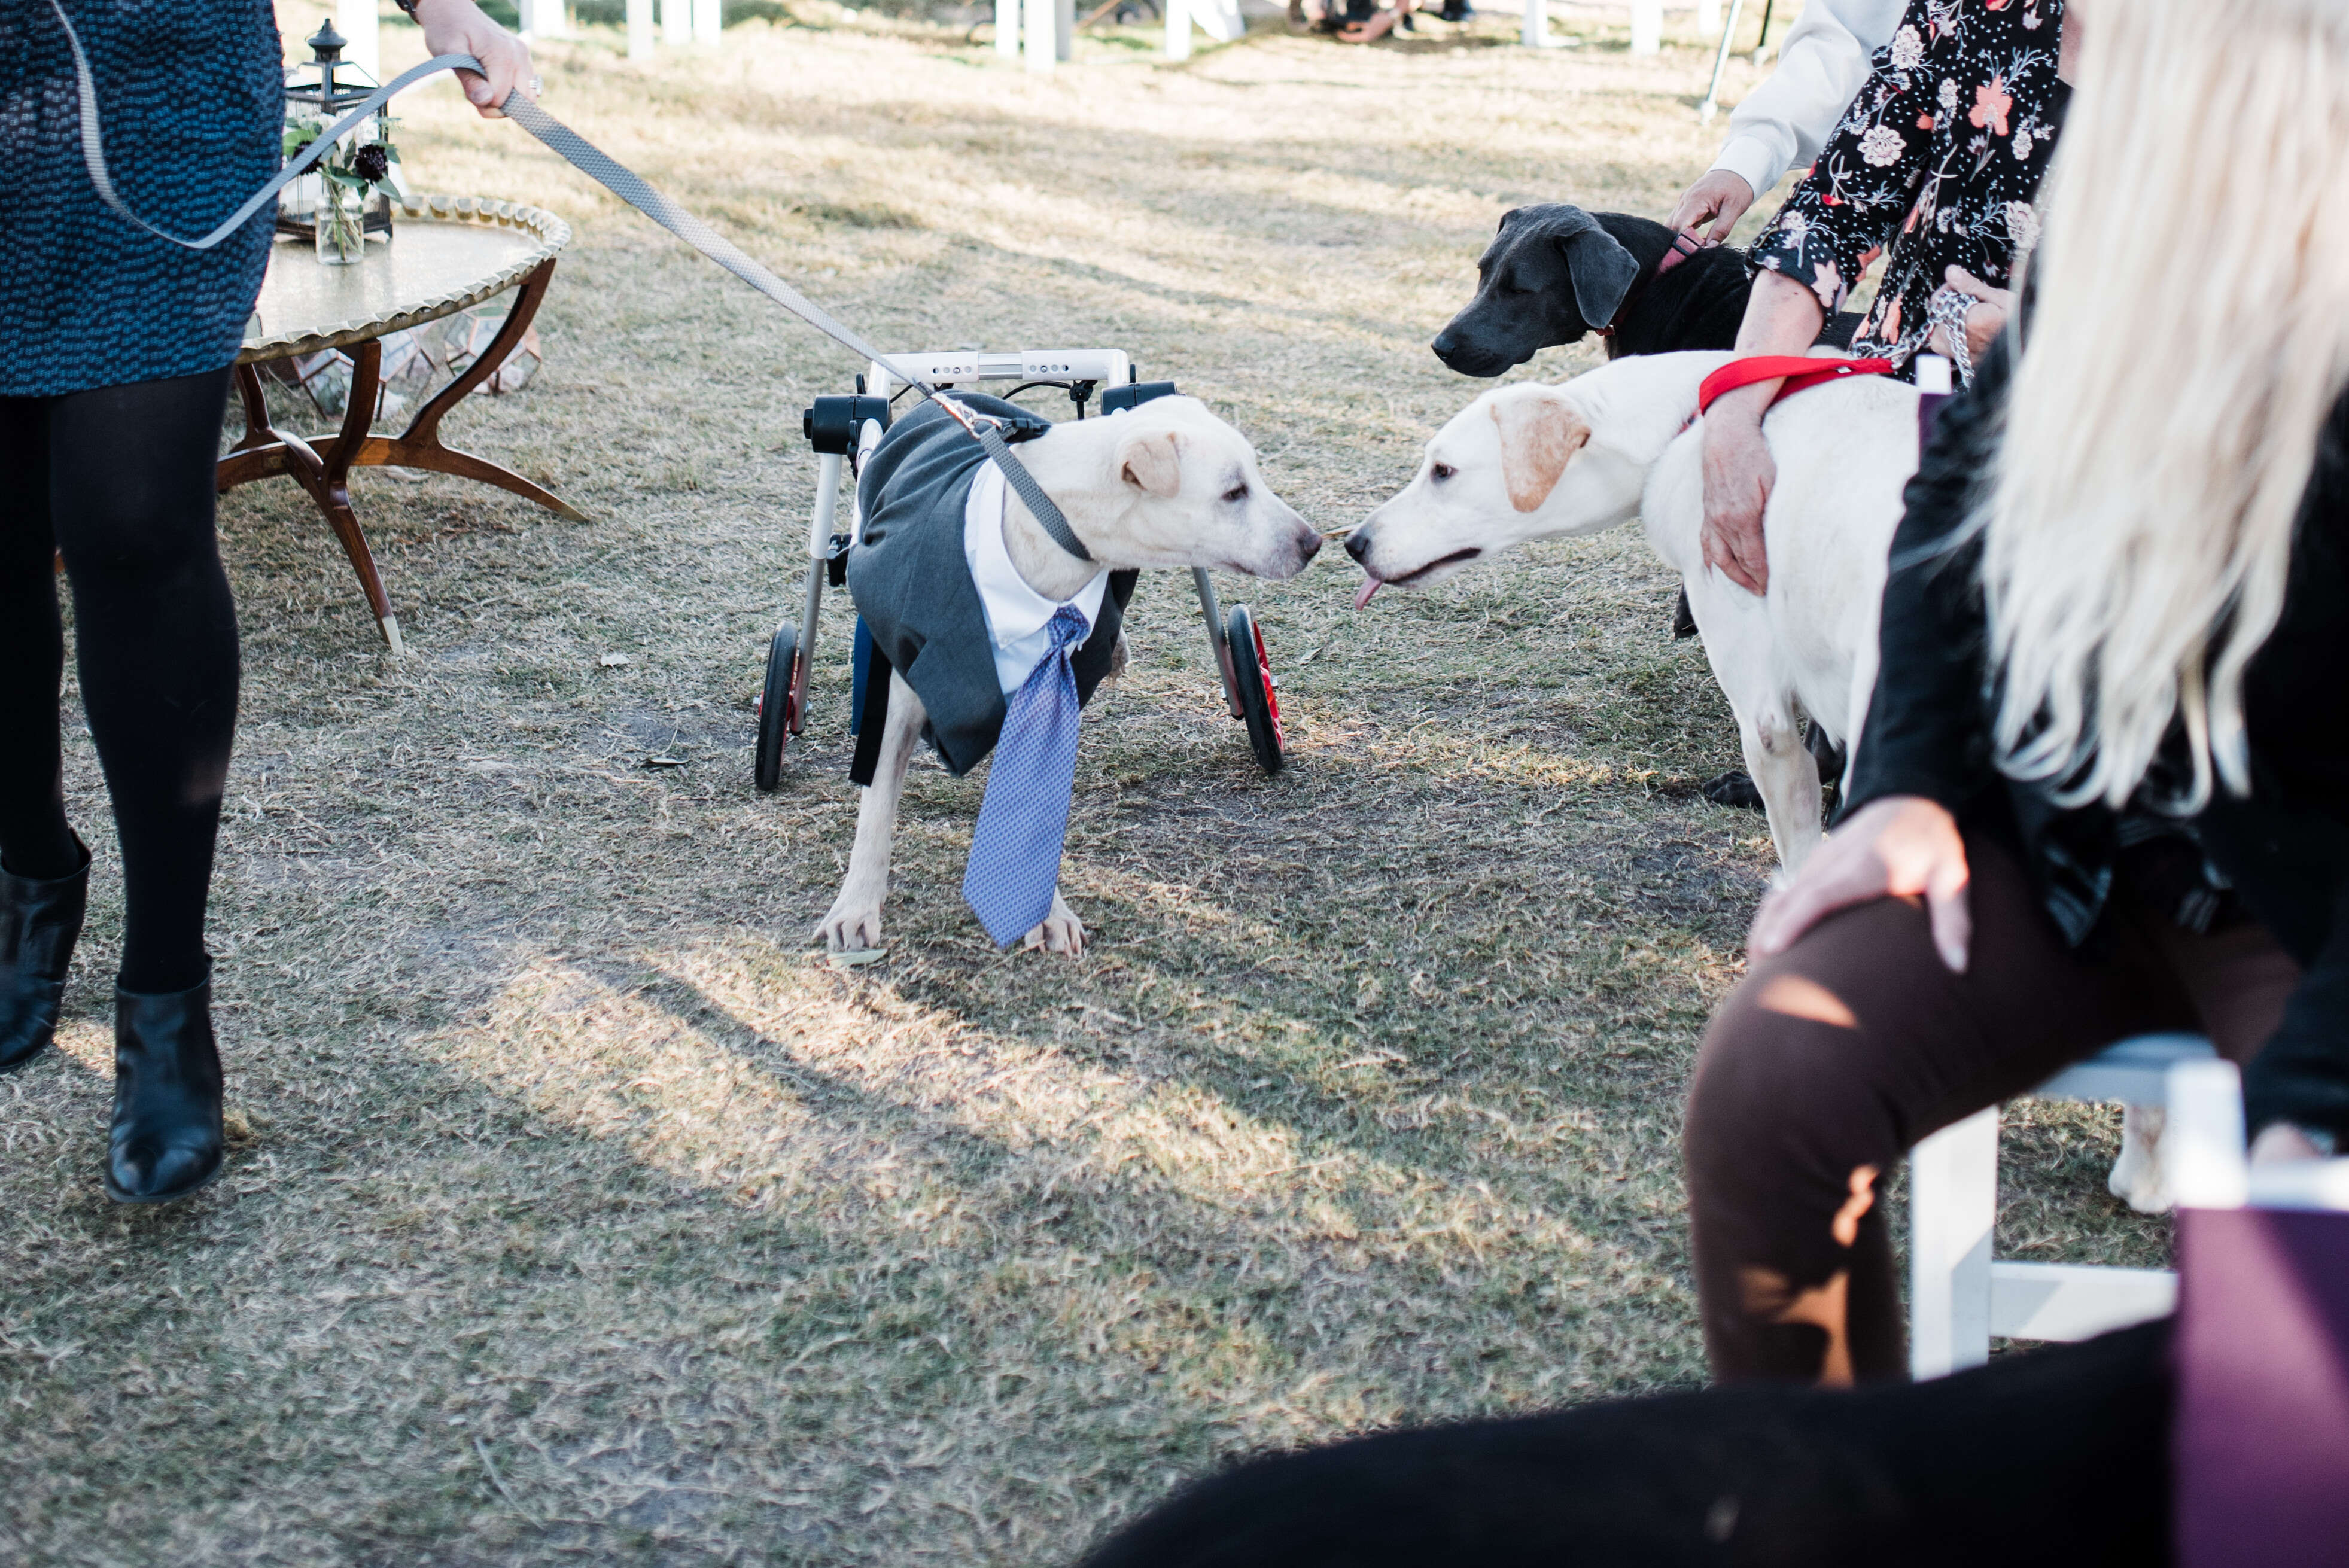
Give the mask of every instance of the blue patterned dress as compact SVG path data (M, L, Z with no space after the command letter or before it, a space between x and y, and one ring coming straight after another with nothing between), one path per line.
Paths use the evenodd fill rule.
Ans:
M211 252L188 251L131 228L98 201L83 165L77 83L67 41L47 0L0 0L0 396L44 396L216 370L234 359L266 266L274 215L266 208ZM282 48L268 0L62 0L83 43L97 84L108 163L119 194L150 224L191 238L209 232L278 169L283 110Z

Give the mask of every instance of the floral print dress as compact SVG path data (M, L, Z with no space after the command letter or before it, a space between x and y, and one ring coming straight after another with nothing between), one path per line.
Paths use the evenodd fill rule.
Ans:
M1807 173L1747 253L1754 264L1806 284L1829 315L1838 310L1862 273L1889 244L1891 252L1875 301L1851 342L1855 354L1889 357L1909 377L1910 362L1930 332L1930 303L1955 264L1994 286L2005 287L2037 239L2038 219L2032 204L2052 151L2070 89L2057 77L2064 0L1913 0L1889 43L1874 56L1872 74Z

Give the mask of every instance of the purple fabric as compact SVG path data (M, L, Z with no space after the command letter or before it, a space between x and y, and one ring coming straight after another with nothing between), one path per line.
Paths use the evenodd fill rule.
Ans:
M2181 1568L2314 1568L2349 1564L2349 1214L2246 1209L2182 1212L2179 1243L2181 1285L2178 1336L2178 1405L2173 1435L2178 1563Z

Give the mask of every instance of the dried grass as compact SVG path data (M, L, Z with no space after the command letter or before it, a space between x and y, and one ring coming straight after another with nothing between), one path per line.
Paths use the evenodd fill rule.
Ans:
M542 323L550 363L527 395L469 406L451 436L558 485L595 520L572 526L481 488L364 473L356 487L412 647L388 662L332 541L289 485L242 490L222 510L246 636L245 709L213 920L237 1148L212 1192L160 1212L116 1210L98 1191L117 881L94 761L78 742L69 779L101 890L59 1053L7 1081L0 1181L0 1553L51 1563L1048 1562L1226 1455L1404 1421L1527 1408L1700 1377L1674 1146L1681 1084L1769 863L1761 820L1705 806L1692 784L1734 758L1733 731L1694 645L1668 639L1669 580L1630 534L1562 546L1353 615L1340 567L1250 589L1284 672L1295 764L1267 781L1224 717L1185 586L1152 579L1136 603L1136 668L1090 720L1067 880L1098 944L1080 965L988 950L955 892L979 786L918 767L909 794L886 964L838 975L806 947L845 857L844 608L829 621L812 733L778 796L750 789L748 707L812 493L796 411L854 367L510 130L474 127L443 88L409 107L409 168L429 188L540 201L577 226ZM950 32L872 19L730 30L723 52L626 66L608 34L543 51L556 111L891 344L1119 343L1249 429L1283 492L1319 521L1345 522L1406 474L1423 435L1472 391L1424 352L1505 206L1557 197L1657 212L1709 150L1689 111L1709 56L1626 57L1618 14L1589 7L1583 48L1539 57L1505 46L1506 16L1452 41L1361 51L1267 34L1173 69L1114 35L1049 82L1007 70ZM2146 1262L2163 1240L2101 1193L2112 1114L2033 1107L2012 1141L2008 1250Z

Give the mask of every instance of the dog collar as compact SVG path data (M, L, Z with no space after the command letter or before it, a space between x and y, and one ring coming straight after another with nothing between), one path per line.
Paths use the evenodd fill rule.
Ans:
M1655 275L1660 276L1697 253L1706 247L1687 232L1675 233L1672 242L1659 262Z
M1615 320L1619 320L1629 310L1646 286L1683 261L1701 252L1705 247L1686 232L1676 233L1671 243L1660 260L1654 272L1644 279L1635 280L1613 313ZM1592 334L1603 339L1610 338L1617 334L1611 321L1609 325L1591 327Z

